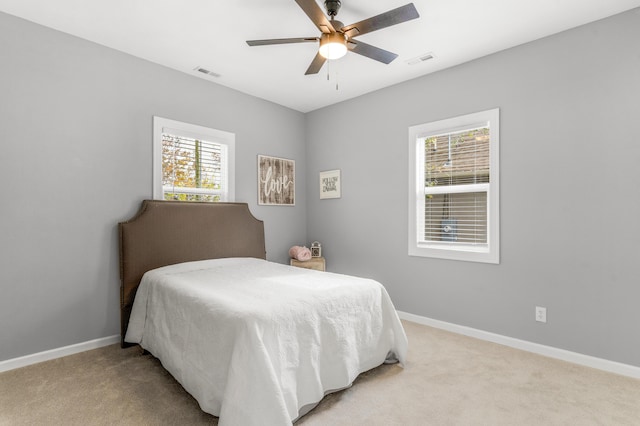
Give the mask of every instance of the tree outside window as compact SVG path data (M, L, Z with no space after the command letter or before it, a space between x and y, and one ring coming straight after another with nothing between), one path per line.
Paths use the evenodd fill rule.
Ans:
M164 199L168 200L191 201L220 201L220 194L215 192L221 191L221 145L210 142L164 133L162 133L162 183L164 191Z

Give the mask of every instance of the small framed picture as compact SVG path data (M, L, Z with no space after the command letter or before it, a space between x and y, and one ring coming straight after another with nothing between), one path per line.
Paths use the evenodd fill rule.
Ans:
M341 170L332 170L330 171L326 171L320 172L319 176L320 194L320 199L341 198Z

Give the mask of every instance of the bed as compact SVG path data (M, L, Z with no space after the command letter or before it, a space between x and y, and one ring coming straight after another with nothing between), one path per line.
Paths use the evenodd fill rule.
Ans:
M159 359L164 366L198 402L203 411L219 416L219 425L289 425L308 412L328 393L349 387L359 374L387 362L405 363L407 339L389 296L381 284L372 280L294 267L267 261L265 251L264 224L254 217L245 203L190 203L145 200L134 218L119 224L121 280L121 323L122 345L137 344Z

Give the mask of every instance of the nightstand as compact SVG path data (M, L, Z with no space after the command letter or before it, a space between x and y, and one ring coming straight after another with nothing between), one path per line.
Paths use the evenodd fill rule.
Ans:
M321 271L325 271L325 261L324 257L314 257L309 260L305 261L301 261L294 259L290 259L290 265L293 266Z

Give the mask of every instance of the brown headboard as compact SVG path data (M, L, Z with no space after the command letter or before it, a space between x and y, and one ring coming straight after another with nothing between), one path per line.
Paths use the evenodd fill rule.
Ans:
M181 262L230 257L245 257L266 258L264 231L264 224L252 215L246 203L211 203L144 200L137 214L126 222L119 223L120 264L121 290L120 298L121 320L121 339L124 347L124 339L136 291L144 273L152 269Z

